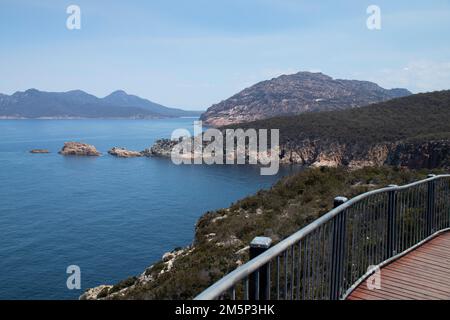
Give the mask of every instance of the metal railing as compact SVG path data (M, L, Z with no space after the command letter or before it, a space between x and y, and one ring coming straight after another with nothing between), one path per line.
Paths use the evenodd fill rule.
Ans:
M450 228L450 175L430 175L427 179L402 186L394 185L365 193L348 200L342 197L335 198L335 208L302 229L270 248L270 238L257 238L252 242L249 261L218 281L195 298L197 300L225 299L262 300L275 299L279 300L342 299L363 279L370 273L373 267L407 250L440 230Z

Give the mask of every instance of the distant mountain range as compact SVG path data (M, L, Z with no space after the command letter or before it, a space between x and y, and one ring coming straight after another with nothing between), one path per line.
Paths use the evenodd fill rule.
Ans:
M60 119L83 118L117 118L136 119L199 116L201 112L197 111L187 111L179 109L167 107L139 97L134 95L130 95L120 89L103 98L99 98L80 90L76 90L65 92L45 92L34 89L30 89L23 92L19 91L11 95L0 94L0 118L55 118Z
M211 107L200 117L205 123L214 126L220 126L269 118L279 116L286 116L295 115L306 112L339 110L364 106L400 97L411 95L411 92L405 89L385 89L372 82L364 81L334 79L322 73L301 72L291 75L285 75L269 80L258 83Z

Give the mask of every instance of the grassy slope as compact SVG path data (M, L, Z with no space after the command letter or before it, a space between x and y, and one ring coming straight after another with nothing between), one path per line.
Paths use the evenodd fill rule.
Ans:
M195 242L191 253L177 259L169 272L156 276L167 266L161 261L145 272L156 277L156 280L145 284L139 283L127 291L123 298L134 299L190 299L224 275L237 267L236 261L245 262L248 258L248 251L236 252L248 244L253 237L263 235L268 236L277 241L291 234L331 209L333 198L338 195L352 197L370 189L382 187L392 183L403 184L425 177L428 172L381 167L383 168L367 168L349 172L345 168L333 169L329 168L309 169L290 177L282 179L269 190L263 191L239 201L230 208L207 213L198 221Z

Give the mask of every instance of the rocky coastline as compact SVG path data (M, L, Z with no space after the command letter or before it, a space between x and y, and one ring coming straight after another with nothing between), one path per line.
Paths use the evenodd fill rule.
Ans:
M280 164L292 164L310 167L348 167L351 169L356 169L366 167L383 166L383 165L416 169L450 168L450 140L446 139L436 139L436 140L412 142L406 141L379 143L371 145L345 144L347 143L330 142L317 140L305 140L298 144L284 144L280 146L279 156L280 158ZM143 152L144 155L149 156L170 157L173 147L179 142L173 140L165 139L157 140L151 148Z
M50 151L46 149L34 149L30 150L30 153L33 154L46 154L50 153Z
M301 165L307 167L347 167L351 169L356 169L366 167L388 166L403 167L410 169L417 169L450 168L450 139L434 139L425 141L406 141L379 143L368 145L363 145L315 140L306 140L294 144L286 143L281 145L278 150L270 152L278 152L280 164L289 165ZM173 148L183 140L158 139L151 147L141 151L128 150L122 147L114 147L107 151L112 156L120 158L151 157L160 157L167 158L171 157ZM58 153L67 156L100 156L101 154L94 145L78 142L66 142L63 147ZM51 152L46 149L34 149L29 152L35 154L44 154ZM194 151L188 158L194 159ZM258 152L256 157L261 157Z
M226 268L233 269L248 260L248 239L237 236L242 219L273 219L274 212L281 209L266 208L259 204L258 195L243 200L229 208L206 214L197 223L195 241L189 246L164 254L160 260L146 269L142 274L128 278L114 285L102 285L88 290L79 298L84 300L107 299L141 299L192 298L192 294L218 278L224 267L215 266L209 267L211 259L205 258L213 249L217 254L218 261L227 255ZM372 188L384 185L381 179L386 179L385 183L394 176L403 177L403 173L416 177L422 171L409 169L450 170L450 139L409 140L371 144L347 144L336 141L310 140L306 139L299 143L285 143L280 146L279 155L281 164L294 164L312 168L298 177L279 182L276 188L283 188L284 183L307 184L311 193L310 197L320 197L320 193L309 185L307 181L313 184L321 183L328 188L330 179L335 179L334 174L338 174L337 181L350 179L351 184L346 186L349 196L362 192L368 186ZM154 157L170 157L174 147L180 140L159 139L153 146L141 152L141 156ZM323 204L316 208L317 200L311 201L311 209L307 208L302 201L299 205L290 197L276 217L283 217L298 211L302 213L318 211L322 212ZM189 282L186 277L193 262L199 259L208 259L201 262L204 266L208 265L208 270L200 268L195 276L197 282ZM282 236L273 230L263 229L258 233L269 233L275 242ZM300 216L297 221L309 221L309 216ZM275 205L278 200L260 201ZM255 222L253 226L265 225L264 222ZM266 196L274 197L274 193L269 190ZM336 194L342 188L338 187L331 194ZM180 289L180 281L187 281ZM223 231L226 224L229 233ZM369 177L376 171L376 177ZM302 193L301 197L309 198ZM246 231L245 235L252 234ZM290 232L283 229L286 234Z

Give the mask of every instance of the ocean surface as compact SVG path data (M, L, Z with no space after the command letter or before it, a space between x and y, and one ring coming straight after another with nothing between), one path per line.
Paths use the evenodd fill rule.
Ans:
M102 284L113 284L130 276L139 274L168 251L192 243L195 222L206 211L226 207L237 200L253 193L262 188L268 188L282 176L299 169L291 167L281 168L278 176L261 176L258 166L240 166L174 165L169 159L147 158L119 159L106 154L113 145L140 151L153 144L156 139L170 136L173 130L179 128L192 129L194 118L155 120L0 120L0 299L76 299L87 288ZM65 141L80 141L92 144L104 154L100 157L65 157L58 154ZM66 285L68 275L65 270L71 264L81 268L81 290L69 290ZM29 154L30 150L36 148L50 149L51 154Z

